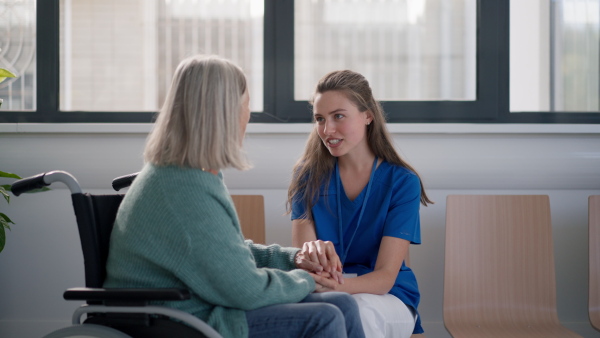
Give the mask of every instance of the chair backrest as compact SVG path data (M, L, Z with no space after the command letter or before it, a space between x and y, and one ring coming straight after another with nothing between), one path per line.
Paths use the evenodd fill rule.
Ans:
M118 208L123 198L124 194L100 195L84 194L72 194L72 200L78 227L84 260L85 279L86 287L97 288L102 287L106 274L105 266L108 255L110 236Z
M265 236L265 222L264 199L263 195L233 195L231 196L236 208L243 234L246 239L250 239L255 243L264 244L266 243Z
M600 331L600 195L594 195L589 197L588 219L589 227L589 316L591 324L595 329Z
M545 195L452 195L447 197L445 262L443 314L445 323L459 322L484 323L511 322L515 323L544 321L559 322L556 310L556 288L549 197Z

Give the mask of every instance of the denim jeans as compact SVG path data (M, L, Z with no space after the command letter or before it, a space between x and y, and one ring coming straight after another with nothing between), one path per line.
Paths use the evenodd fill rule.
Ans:
M327 292L323 293L311 293L299 303L290 303L273 305L245 312L249 328L249 337L259 337L263 338L276 337L316 337L331 338L340 337L361 338L365 337L362 326L358 307L354 298L350 294L339 292Z

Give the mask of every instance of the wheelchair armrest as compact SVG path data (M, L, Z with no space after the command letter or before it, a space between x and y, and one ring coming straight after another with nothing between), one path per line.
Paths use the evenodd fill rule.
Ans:
M188 290L172 288L155 289L125 288L70 288L65 291L63 295L65 300L101 301L107 303L118 303L123 305L130 303L134 304L145 303L149 301L175 301L186 300L192 298Z

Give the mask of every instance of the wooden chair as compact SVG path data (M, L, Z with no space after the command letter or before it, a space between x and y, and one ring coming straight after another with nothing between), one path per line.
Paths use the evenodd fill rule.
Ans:
M238 215L243 234L246 239L250 239L255 243L264 244L266 243L265 236L265 222L264 199L263 195L231 195L233 201L235 205Z
M600 195L594 195L589 197L588 221L589 225L589 318L592 325L596 330L600 331Z
M556 306L556 288L549 197L545 195L452 195L447 197L443 316L445 327L453 337L562 337L581 337L559 324Z

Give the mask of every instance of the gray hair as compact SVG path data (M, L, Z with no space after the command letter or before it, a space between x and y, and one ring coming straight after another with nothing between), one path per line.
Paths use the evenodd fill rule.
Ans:
M145 161L159 166L174 165L202 169L218 170L231 167L241 170L248 169L250 165L242 148L243 133L241 132L240 115L243 94L247 91L247 83L243 71L233 63L217 56L196 55L183 60L177 67L163 106L152 130L148 137L144 154Z

